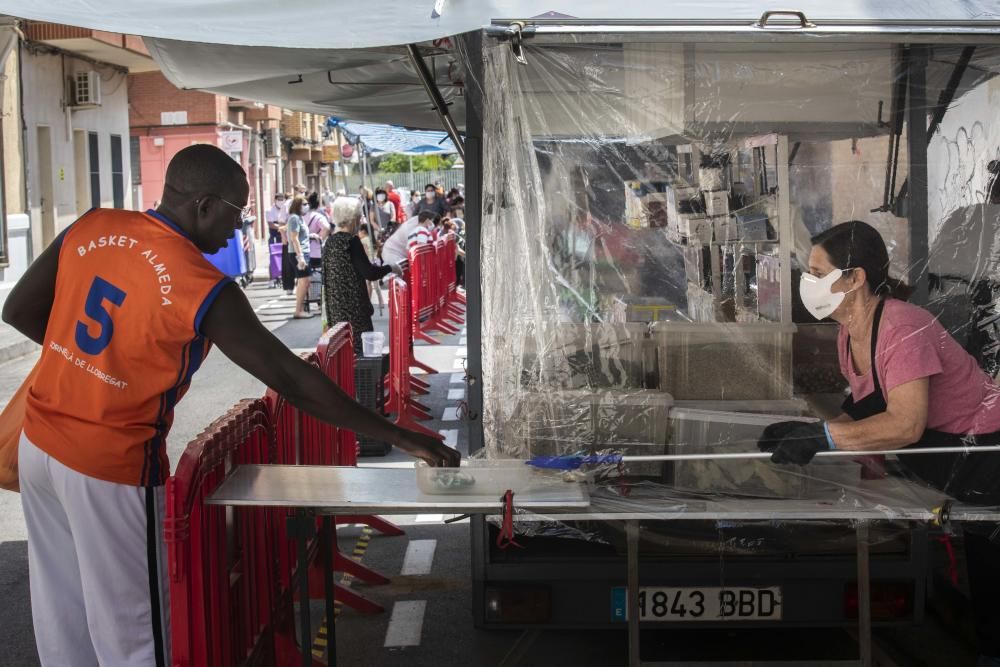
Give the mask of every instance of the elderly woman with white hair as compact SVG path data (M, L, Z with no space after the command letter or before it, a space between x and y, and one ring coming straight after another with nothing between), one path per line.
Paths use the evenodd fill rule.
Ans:
M372 319L374 310L366 285L368 281L377 281L391 272L401 274L401 267L394 265L379 266L371 263L356 232L361 212L358 201L354 198L338 197L332 206L334 231L328 238L323 248L324 292L327 322L330 327L339 322L351 323L355 353L362 351L361 333L374 330Z

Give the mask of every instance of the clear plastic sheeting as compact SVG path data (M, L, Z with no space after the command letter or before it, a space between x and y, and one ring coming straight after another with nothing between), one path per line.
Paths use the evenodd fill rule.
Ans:
M1000 49L992 46L907 46L887 43L685 43L650 39L613 44L525 43L521 65L508 44L486 39L480 87L483 93L482 335L485 455L491 459L615 452L627 456L623 465L584 470L596 481L591 516L660 513L720 520L736 516L746 520L887 519L928 520L948 498L907 471L904 457L817 458L807 466L777 465L766 459L713 461L717 453L754 452L764 427L782 420L824 421L840 417L847 384L837 357L838 324L813 320L797 296L813 236L843 221L864 220L881 232L889 251L892 274L915 287L913 301L930 311L991 376L1000 369L998 233L1000 229ZM923 116L930 127L926 151L911 155L910 122ZM628 455L703 454L704 460L628 462ZM960 467L967 456L940 457L941 465ZM994 465L1000 454L974 454L985 465ZM910 112L913 99L926 113Z

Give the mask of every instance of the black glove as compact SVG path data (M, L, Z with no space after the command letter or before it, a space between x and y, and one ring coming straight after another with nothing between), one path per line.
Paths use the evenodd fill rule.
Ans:
M758 448L763 452L772 452L777 448L779 441L794 429L805 423L801 421L783 421L773 423L767 426L764 430L757 444Z
M802 465L808 464L818 452L828 450L829 444L823 422L814 423L801 423L785 434L778 443L771 458L772 463L783 464L788 463Z

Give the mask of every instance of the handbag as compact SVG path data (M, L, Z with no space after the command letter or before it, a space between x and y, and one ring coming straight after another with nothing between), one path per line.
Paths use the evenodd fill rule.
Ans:
M18 463L18 451L26 407L26 398L35 377L37 369L37 364L18 389L0 414L0 489L19 492Z

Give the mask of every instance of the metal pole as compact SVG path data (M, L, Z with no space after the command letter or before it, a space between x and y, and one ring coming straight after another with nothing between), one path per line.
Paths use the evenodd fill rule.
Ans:
M434 109L437 113L442 124L452 140L458 153L465 160L465 147L458 129L448 110L447 105L436 84L426 64L415 45L409 44L406 48L412 64L426 91L431 100Z
M925 305L928 301L928 268L929 246L928 211L928 171L927 164L928 132L926 74L928 59L928 47L924 45L914 45L910 47L907 119L907 134L909 169L909 187L907 212L909 219L910 251L910 265L907 280L914 292L910 300L917 305Z
M288 536L296 541L298 566L297 571L300 601L299 605L300 627L300 649L303 667L312 667L312 639L310 609L308 540L312 533L312 517L310 511L303 509L297 509L294 514L287 519Z
M413 162L412 155L409 155L409 169L410 183L411 197L412 193L415 189L414 175L413 168Z
M320 537L321 560L323 564L325 597L325 610L328 642L327 647L328 667L337 667L337 644L335 598L334 575L334 560L332 556L336 542L336 521L334 516L323 516Z
M638 554L639 528L638 521L630 520L625 524L626 534L627 560L627 614L629 667L640 667L641 663L640 648L640 624Z
M870 596L871 598L870 575L869 542L869 526L867 521L859 521L857 525L857 556L858 598L859 662L862 667L872 667L872 644Z

